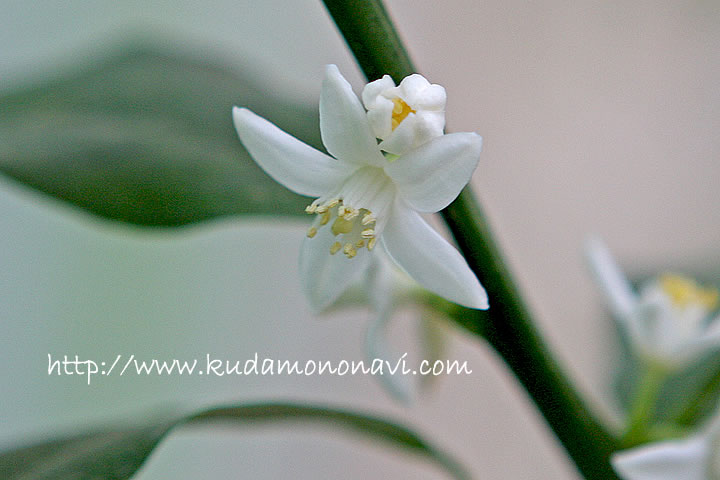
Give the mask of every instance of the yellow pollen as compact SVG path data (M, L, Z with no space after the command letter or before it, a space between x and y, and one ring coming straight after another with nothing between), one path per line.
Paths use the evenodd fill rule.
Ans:
M397 97L392 100L394 105L392 113L392 117L391 121L392 125L393 132L401 122L411 113L417 113L407 103L398 97Z
M680 275L667 273L662 275L659 280L660 285L662 289L670 298L673 304L678 307L686 307L692 305L700 305L710 310L716 309L719 305L720 297L718 290L714 288L704 288L697 284L694 280Z
M305 212L309 214L312 214L316 212L317 206L316 204L310 204L312 205L308 205L305 209Z
M375 217L370 213L367 213L369 214L364 215L362 221L361 220L362 225L367 225L376 221Z
M320 205L315 209L315 213L319 214L323 214L327 212L328 210L328 206L326 205Z
M342 247L343 246L339 243L341 242L335 242L330 248L330 254L333 255L337 253Z
M324 212L326 213L322 214L320 225L325 225L329 222L330 218L331 217L330 212Z
M363 248L365 245L365 241L363 238L356 243L356 247L359 248Z
M317 233L317 229L314 227L310 227L307 232L307 237L309 238L313 238Z
M368 240L367 249L370 251L372 251L375 246L377 239L378 238L374 237Z

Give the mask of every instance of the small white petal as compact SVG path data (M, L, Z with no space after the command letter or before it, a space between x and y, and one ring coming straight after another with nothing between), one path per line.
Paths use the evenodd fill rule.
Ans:
M626 316L617 318L617 320L627 333L633 346L639 350L642 354L663 363L676 364L675 351L667 346L672 343L673 339L668 337L662 326L663 320L663 314L655 303L641 302Z
M335 65L327 65L320 98L320 126L323 143L330 154L341 161L358 165L381 165L386 162L377 145L376 137L371 131L365 110L346 79L342 76Z
M385 171L394 181L399 193L413 209L422 212L436 212L444 208L454 200L470 179L477 165L482 146L482 138L475 133L451 133L434 139L407 153L385 167Z
M436 137L443 135L445 117L443 112L423 110L418 112L416 116L418 120L418 131L417 135L419 139L415 141L417 146Z
M371 256L367 249L359 249L355 258L348 259L340 251L334 255L330 255L330 247L337 240L329 228L321 228L313 238L304 238L300 253L299 266L299 271L303 289L314 311L319 312L331 305L348 287L355 280L367 270Z
M275 180L296 193L309 196L321 196L344 181L355 169L341 163L286 133L271 123L247 109L233 107L233 119L237 132L243 144L258 165Z
M684 347L682 352L683 356L688 358L688 361L699 357L702 355L711 351L720 349L720 316L711 321L707 328L693 336Z
M414 387L408 376L402 374L402 365L393 374L389 370L395 368L402 357L394 352L387 340L387 327L392 318L394 307L393 303L394 291L391 267L388 260L383 261L380 257L383 253L379 252L375 256L368 272L369 296L375 315L368 328L365 341L366 359L370 365L376 359L380 359L384 362L383 375L379 375L379 379L388 392L400 401L406 404L410 404L414 396Z
M423 287L447 299L470 308L488 309L488 299L486 293L460 253L425 222L418 213L409 208L400 200L395 203L390 219L385 227L382 237L386 249L395 262Z
M384 91L395 87L395 83L389 75L384 75L382 78L369 83L364 88L362 94L362 101L365 107L369 110L377 107L377 102L382 101L390 101L381 95Z
M376 376L388 392L395 398L406 405L411 404L414 396L414 387L409 377L402 374L402 363L397 363L403 359L388 346L386 329L392 315L392 311L383 311L377 313L375 318L369 326L366 338L366 356L369 366L376 359L383 361L383 374Z
M422 97L418 100L417 108L419 109L438 112L444 112L446 105L447 95L445 89L441 86L436 84L432 84L425 89L422 93Z
M417 119L416 115L411 113L399 124L395 130L391 130L390 134L384 136L385 139L379 145L380 149L389 153L397 155L402 155L408 152L415 147L418 142L416 141L417 133ZM389 116L385 118L391 118Z
M432 85L421 74L411 74L403 79L397 88L397 92L396 94L412 107L417 106L423 99L425 91Z
M612 465L624 480L708 480L707 472L710 453L709 444L705 436L695 436L686 440L657 443L614 454L612 458Z
M638 300L629 282L618 266L605 244L598 238L592 237L587 240L585 249L586 257L593 274L603 290L613 314L619 319L627 318L633 312L636 307Z
M367 117L374 134L378 138L385 138L393 134L392 125L392 111L394 107L394 102L383 97L379 97L375 103L375 107L367 112Z

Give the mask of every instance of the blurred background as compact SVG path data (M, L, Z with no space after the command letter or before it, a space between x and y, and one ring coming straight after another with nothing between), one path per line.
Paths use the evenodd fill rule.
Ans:
M617 340L581 257L583 241L592 232L604 238L627 270L640 277L662 269L698 274L720 285L720 196L718 192L720 141L720 3L704 0L539 2L452 0L388 0L387 6L421 73L448 89L448 129L479 132L484 138L484 151L473 182L516 277L558 358L609 422L617 419L617 407L609 386ZM2 176L0 180L0 316L3 326L0 341L0 448L163 408L185 408L239 401L273 399L314 401L374 411L403 419L441 447L455 454L478 478L577 479L577 474L514 379L486 346L456 330L451 333L447 357L467 360L474 372L470 377L442 377L408 409L394 402L370 377L101 377L88 386L79 377L47 377L47 353L101 358L121 354L147 358L191 358L209 353L220 358L243 359L253 354L290 359L360 359L369 312L359 309L319 317L312 316L298 287L297 250L306 226L301 219L283 222L268 219L226 218L179 230L139 228L99 219ZM321 4L312 0L123 2L71 0L0 1L0 95L84 70L131 45L142 44L158 52L213 64L245 76L277 98L315 107L325 64L334 62L359 91L363 78ZM186 429L169 437L136 478L442 478L434 467L330 431L281 426L248 430ZM400 347L411 345L417 314L400 314L391 334Z

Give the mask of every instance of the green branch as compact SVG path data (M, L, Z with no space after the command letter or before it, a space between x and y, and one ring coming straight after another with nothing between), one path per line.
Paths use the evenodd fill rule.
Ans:
M487 223L468 186L442 214L462 253L490 296L491 307L487 312L464 310L463 316L454 318L472 333L485 338L505 361L529 394L583 475L589 479L618 479L609 462L610 455L617 447L617 441L596 418L553 357L534 325L530 315L503 261ZM368 79L373 80L389 73L397 83L415 70L380 0L355 1L351 0L324 0L325 4Z

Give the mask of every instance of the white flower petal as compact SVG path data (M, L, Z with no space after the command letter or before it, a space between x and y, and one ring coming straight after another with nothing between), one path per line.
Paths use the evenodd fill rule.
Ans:
M323 143L330 154L342 162L352 163L358 165L381 165L386 162L377 145L376 138L371 131L365 110L346 79L342 76L335 65L327 65L320 98L320 126Z
M414 387L408 376L402 374L402 366L392 373L388 370L395 368L402 357L394 352L387 340L387 327L392 318L394 307L393 299L395 295L391 267L388 260L384 261L378 257L383 253L379 252L375 256L368 272L369 296L375 315L368 328L365 341L366 359L370 366L375 359L380 359L384 362L383 375L378 376L382 384L391 395L405 404L410 404L414 396Z
M413 209L422 212L436 212L444 208L454 200L470 179L477 165L482 146L482 138L474 133L451 133L434 139L407 153L385 167L385 171L394 181L399 193Z
M366 249L360 249L355 258L348 259L340 251L334 255L330 255L330 247L337 239L332 233L330 228L321 228L313 238L305 238L301 247L299 263L299 271L303 289L314 311L319 312L325 309L339 297L357 277L365 272L369 264L371 253Z
M585 252L588 263L608 302L614 316L619 320L626 318L632 314L636 307L638 299L629 282L618 266L605 244L599 238L591 237L586 242Z
M275 180L296 193L309 196L320 196L339 184L351 174L354 170L284 132L271 123L247 109L233 107L233 119L237 132L243 144L258 165Z
M374 134L378 138L385 138L393 134L392 125L392 112L394 105L392 101L380 96L375 103L375 107L367 112L367 117Z
M459 252L435 231L414 211L409 208L400 201L396 201L390 219L385 227L382 237L385 246L392 259L421 285L431 291L458 304L477 309L488 309L487 294Z
M392 310L377 312L375 318L369 326L366 338L366 356L369 366L379 358L383 363L383 374L377 376L384 387L393 397L406 405L411 404L414 396L414 386L408 376L402 374L402 356L392 351L392 348L388 345L386 328L392 316Z
M685 346L683 350L682 354L690 359L696 358L710 351L720 349L720 316L711 321L709 325L701 332L691 338Z
M418 127L417 116L411 113L393 130L387 135L384 136L385 139L379 144L379 149L395 155L402 155L408 152L417 144L416 138ZM386 118L390 119L389 114Z
M443 135L444 125L445 119L444 112L430 111L428 110L418 111L416 115L418 123L418 131L417 136L420 140L416 140L416 145L420 145L436 137Z
M614 454L612 458L612 465L624 480L708 480L707 473L710 451L706 436L695 436L686 440L657 443Z
M364 105L368 110L376 108L378 101L387 101L393 104L389 100L381 95L384 91L395 87L395 83L389 75L384 75L382 78L369 83L364 88L362 94L362 101Z
M403 99L406 103L412 107L416 107L423 99L425 92L431 85L427 79L419 74L411 74L403 79L397 88L396 94Z
M422 95L417 104L418 109L439 112L444 112L446 105L447 95L444 87L436 84L432 84L425 89L422 93ZM444 123L444 114L443 116L443 125Z

